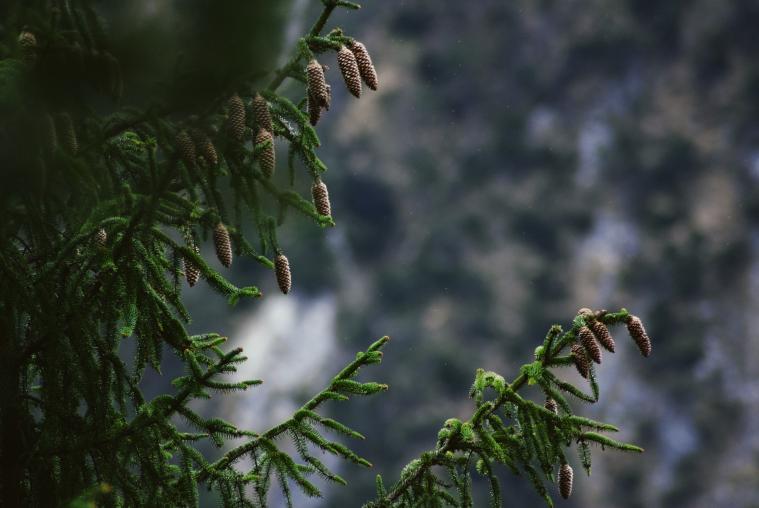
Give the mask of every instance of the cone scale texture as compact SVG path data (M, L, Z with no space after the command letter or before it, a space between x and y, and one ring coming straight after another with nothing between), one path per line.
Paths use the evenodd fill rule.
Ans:
M630 316L626 323L629 334L633 339L644 357L648 357L652 351L652 346L651 341L645 330L641 321L637 316Z
M608 351L614 353L615 349L615 343L609 331L607 326L603 323L596 320L589 323L589 327L600 344Z
M95 234L94 238L97 245L101 247L105 247L107 242L108 237L106 232L104 228L100 228Z
M228 115L227 124L230 132L238 141L243 139L245 128L246 115L245 111L245 107L243 102L239 95L235 94L228 100Z
M581 376L587 379L589 376L589 370L590 368L588 359L584 348L578 344L573 344L571 348L571 352L574 364L577 370Z
M354 53L344 46L342 46L337 54L338 65L343 76L346 86L352 95L358 98L361 94L361 77L357 61Z
M573 481L573 470L568 464L564 464L560 467L558 479L560 493L563 499L568 499L572 493Z
M558 414L558 406L555 400L551 398L548 398L545 403L544 405L545 409L546 409L554 413L554 414Z
M181 159L187 168L191 168L195 165L196 157L196 150L195 145L189 134L183 130L178 133L175 139L176 149Z
M378 77L370 56L365 46L361 43L357 41L353 41L350 46L350 49L353 53L355 57L359 71L361 77L368 87L373 90L378 90Z
M267 102L261 95L257 93L254 98L252 104L252 108L256 122L259 128L262 128L272 133L272 119Z
M600 364L602 360L602 352L591 330L586 326L584 326L579 329L578 335L581 343L587 351L589 356L595 363Z
M283 294L287 294L291 291L292 277L288 259L285 255L280 253L277 256L275 260L275 269L278 286Z
M222 265L228 268L232 265L233 256L231 242L229 232L223 223L218 223L214 230L213 238L217 256Z
M329 94L323 68L316 59L312 59L309 63L306 70L307 76L307 85L309 97L313 97L315 101L319 106L328 108L329 104Z
M331 216L331 207L328 190L326 184L320 180L319 180L312 185L312 195L314 204L317 211L320 215L327 216Z
M192 287L197 283L200 277L200 271L198 267L189 259L184 259L185 269L185 276L189 286ZM195 252L199 254L199 248L195 245L189 245Z
M259 163L263 173L266 178L271 178L274 172L276 162L274 145L273 144L273 137L271 133L264 129L259 129L254 144L259 145L266 142L270 142L268 146L262 150L259 156Z
M196 146L197 155L201 156L206 163L213 167L218 166L218 154L215 147L207 135L202 131L196 128L191 134Z

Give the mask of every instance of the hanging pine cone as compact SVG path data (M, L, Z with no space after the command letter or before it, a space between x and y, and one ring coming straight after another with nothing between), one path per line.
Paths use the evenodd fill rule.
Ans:
M268 141L269 145L260 152L259 161L260 166L263 173L266 178L271 178L274 171L276 162L273 136L270 132L264 129L259 129L255 141L255 145L259 145Z
M23 30L19 35L17 40L19 45L24 51L28 51L33 50L37 47L37 40L36 36L31 31Z
M100 228L95 234L94 237L95 241L99 247L105 247L107 242L107 233L104 228Z
M200 271L193 261L188 258L184 259L185 271L185 276L189 286L192 287L197 283L200 277ZM188 243L191 249L193 249L196 254L199 254L199 248L190 241Z
M218 154L215 147L209 137L200 129L193 129L192 134L192 139L194 140L197 151L196 155L199 155L207 163L212 167L218 166Z
M59 126L60 140L66 150L72 155L76 155L78 152L78 141L76 131L72 120L69 114L64 113L59 116Z
M370 89L377 90L378 86L378 77L370 56L365 46L361 43L354 40L350 45L350 49L354 54L361 77Z
M196 159L196 148L194 143L190 136L186 131L182 130L176 135L175 141L176 149L181 159L188 169L194 167Z
M319 106L329 108L329 94L322 65L317 60L312 59L307 66L306 72L307 74L307 85L309 97L313 97Z
M233 257L230 236L228 231L224 224L220 222L217 225L214 230L213 238L217 256L222 265L228 268L231 266Z
M615 343L611 335L607 326L602 321L594 320L588 324L598 342L608 351L614 353L615 349Z
M347 87L351 94L358 98L361 94L361 79L359 70L355 55L349 49L344 46L342 46L337 54L338 65L345 81Z
M591 330L586 326L579 328L578 335L581 343L587 351L590 357L595 363L600 364L602 360L602 352Z
M273 130L272 123L272 119L267 102L260 94L256 93L252 103L252 107L255 119L258 126L270 132Z
M587 356L583 347L578 344L573 344L571 347L571 353L573 361L577 370L583 378L589 378L590 367L589 362Z
M644 357L648 357L651 353L652 349L651 341L645 330L641 321L637 316L630 315L627 319L626 323L629 334L633 339Z
M320 215L327 216L331 216L331 208L328 191L326 184L319 179L312 185L312 195L314 204L317 211Z
M562 464L560 468L558 478L559 488L561 496L565 499L569 498L572 492L573 482L573 471L571 467L567 464Z
M589 318L593 316L593 312L591 309L587 308L580 308L577 312L577 314L586 318Z
M558 414L558 406L556 402L553 398L547 398L545 403L544 405L545 409L546 409L554 413L554 414Z
M292 279L291 276L291 272L288 259L284 254L281 253L277 255L275 262L275 267L277 282L279 287L283 294L287 294L290 292Z
M246 115L245 112L245 105L239 95L235 94L228 100L228 115L227 124L229 131L233 137L239 141L243 139L245 128Z
M317 99L310 95L309 95L307 103L309 118L311 125L314 126L318 123L321 115L321 111L322 107Z

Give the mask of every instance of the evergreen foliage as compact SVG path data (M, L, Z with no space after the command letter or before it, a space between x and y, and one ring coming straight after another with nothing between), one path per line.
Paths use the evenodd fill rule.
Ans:
M14 1L4 8L10 27L0 53L0 108L5 118L0 133L7 186L2 192L0 234L0 323L2 392L0 396L1 504L5 506L81 506L91 501L104 506L197 506L201 488L213 490L225 506L265 506L273 483L290 504L293 487L312 497L321 494L311 477L346 483L314 454L319 451L368 468L371 464L325 432L363 440L362 434L318 412L325 402L385 391L388 385L354 380L361 367L381 362L385 336L361 353L287 420L260 434L217 418L205 418L191 408L192 401L250 388L262 381L227 379L245 359L242 349L223 350L226 338L214 333L191 335L185 328L191 317L182 302L182 276L191 288L202 278L233 305L242 299L263 296L255 285L237 287L202 257L198 246L212 237L220 264L229 268L234 257L250 258L272 271L283 294L289 292L293 282L289 263L276 234L290 209L323 227L334 226L314 124L330 105L331 91L316 56L335 57L349 91L358 98L362 81L375 90L379 83L367 49L339 29L322 34L336 8L355 9L359 6L346 0L324 0L322 13L283 66L270 74L217 72L199 90L197 100L121 106L129 89L119 56L111 53L105 22L93 1ZM549 369L579 363L578 355L560 355L585 329L584 348L592 350L594 326L626 322L643 354L650 354L650 342L639 321L624 312L578 315L569 332L553 327L535 357L510 385L495 373L478 371L471 393L477 406L469 421L449 420L439 434L437 447L409 464L397 484L386 490L378 476L377 499L368 506L472 506L470 466L490 481L493 506L502 503L495 464L524 472L551 505L544 479L554 481L556 467L567 463L562 449L576 439L583 466L590 471L590 443L631 451L641 450L598 433L616 427L575 415L561 391L587 402L599 400L593 367L582 352L592 395L555 376ZM147 400L139 385L148 367L160 372L165 349L181 359L187 372L173 381L175 391ZM525 385L537 385L560 408L556 413L517 394ZM286 185L276 175L278 143L288 146ZM211 461L203 451L206 443L221 448L234 439L243 441ZM297 97L278 92L286 78L300 84ZM314 202L299 187L298 170L304 169ZM177 65L181 81L196 75L180 61ZM134 356L124 355L122 344L133 340ZM246 218L253 216L254 233L245 232ZM244 458L251 466L245 473L236 467ZM449 483L436 475L440 468L447 474Z

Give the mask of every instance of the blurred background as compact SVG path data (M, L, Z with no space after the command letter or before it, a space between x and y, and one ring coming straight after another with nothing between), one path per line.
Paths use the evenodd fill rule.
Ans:
M596 450L592 478L578 473L570 507L759 507L759 333L755 318L759 303L759 84L759 2L699 0L484 0L465 2L366 0L360 13L339 12L330 22L367 44L379 72L380 90L356 100L345 91L332 54L323 55L334 95L333 106L318 126L337 228L324 230L293 214L279 234L293 268L294 290L288 298L278 294L272 274L251 261L236 261L230 280L242 285L261 284L266 297L231 309L207 288L188 290L195 331L220 330L251 356L242 374L266 382L251 393L210 401L204 410L260 431L284 419L368 343L385 334L392 336L383 364L366 374L391 385L387 394L328 408L331 413L369 437L355 449L376 466L371 470L336 464L349 486L327 488L325 500L299 500L302 506L353 507L373 498L375 473L395 481L403 465L431 446L444 419L472 414L467 392L477 366L514 378L552 323L567 324L579 307L627 308L642 318L654 342L653 356L644 362L623 329L617 329L618 354L606 356L600 371L601 403L581 409L589 416L621 425L621 437L647 449L641 457ZM318 14L319 1L293 0L278 15L280 60ZM509 506L542 506L527 481L502 470ZM142 23L168 19L164 3L147 1L141 19L121 30L138 30ZM208 243L204 255L216 262Z

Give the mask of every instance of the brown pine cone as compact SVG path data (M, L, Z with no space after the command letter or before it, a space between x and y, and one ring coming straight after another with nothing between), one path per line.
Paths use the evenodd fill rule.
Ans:
M78 139L74 125L70 115L66 113L64 113L59 116L59 128L60 140L65 149L72 155L76 155L78 152Z
M194 129L192 132L192 136L199 156L212 167L218 166L218 154L215 147L209 137L200 129Z
M259 164L263 173L266 178L271 178L274 172L276 162L273 136L270 132L264 129L259 129L255 141L255 145L259 145L266 142L270 142L268 146L262 150L259 156Z
M326 184L319 179L312 185L312 195L315 207L319 214L325 216L331 216L331 208L328 191Z
M652 351L652 346L651 341L645 330L641 321L637 316L630 315L628 318L626 323L629 334L633 339L644 357L648 357Z
M561 496L565 499L569 498L572 492L573 482L573 471L571 467L567 464L562 464L560 468L558 478L559 488Z
M283 294L287 294L290 292L292 279L288 258L283 254L281 253L277 255L275 262L275 267L277 282L279 287Z
M24 30L19 35L17 40L20 47L25 51L34 50L37 46L37 39L34 33Z
M607 326L602 321L594 320L588 324L598 342L608 351L614 353L615 351L615 343L611 335Z
M252 108L256 122L259 128L263 128L270 132L273 130L272 123L272 119L267 102L260 94L256 93L252 103Z
M239 141L243 139L245 128L246 115L245 110L245 105L239 95L235 94L228 100L228 112L227 125L229 130L233 137Z
M228 231L224 224L220 222L217 225L214 230L213 238L217 256L219 260L225 267L229 268L232 264L233 256L230 236Z
M347 87L351 94L358 98L361 94L361 79L357 61L354 53L344 46L342 46L337 54L338 65L345 81Z
M558 406L555 400L551 398L547 398L545 403L544 405L545 409L546 409L554 413L554 414L558 414Z
M571 347L571 352L574 364L577 370L583 378L589 378L590 367L588 359L584 348L578 344L573 344Z
M314 126L318 123L319 119L320 119L322 106L320 104L318 100L309 94L307 103L309 118L311 125Z
M377 90L378 86L378 77L370 56L367 50L363 44L354 40L350 45L350 49L354 54L361 77L370 89Z
M584 317L589 318L593 316L593 312L591 309L587 308L582 308L577 311L577 314Z
M195 145L189 134L186 131L182 130L177 135L175 139L176 149L181 159L188 169L194 167L196 159L196 150Z
M600 364L602 360L602 352L591 330L586 326L579 328L578 335L581 343L587 351L590 357L595 363Z
M107 237L108 239L107 232L102 228L101 228L95 233L94 238L95 241L99 247L105 247L107 242Z
M189 259L184 259L185 271L185 276L189 286L192 287L197 283L200 277L200 271L193 261ZM193 244L189 244L190 248L196 252L194 253L199 253L199 248Z
M329 97L328 86L325 79L324 70L321 64L313 58L309 63L306 70L307 76L307 85L309 97L313 97L319 106L329 108Z

